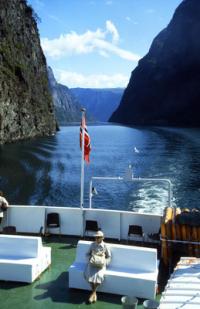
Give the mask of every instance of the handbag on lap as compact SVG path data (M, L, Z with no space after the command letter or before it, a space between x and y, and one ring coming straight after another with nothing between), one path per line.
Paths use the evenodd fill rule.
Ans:
M102 255L102 254L95 253L93 252L89 261L91 265L97 267L97 268L101 268L105 265L106 261L105 254Z

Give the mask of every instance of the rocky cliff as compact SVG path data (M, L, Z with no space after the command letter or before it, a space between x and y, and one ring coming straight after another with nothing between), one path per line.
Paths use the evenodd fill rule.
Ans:
M102 89L80 88L72 88L71 90L76 97L77 97L79 101L96 120L101 121L108 121L113 112L118 106L120 102L124 89L122 88L110 88Z
M176 10L174 15L167 28L162 31L154 40L148 53L144 58L140 60L138 66L132 73L129 84L125 91L119 107L114 113L110 119L110 121L118 122L126 124L151 125L200 126L200 42L199 38L200 30L200 0L184 0Z
M49 66L48 68L48 75L50 90L51 93L53 98L55 108L56 118L60 126L61 125L66 125L70 122L80 122L81 118L81 107L78 101L73 94L69 89L69 88L61 84L57 83L52 70Z
M40 46L40 42L36 22L36 16L31 7L27 5L25 0L1 0L0 3L0 130L0 143L10 142L16 140L51 134L55 132L56 128L52 99L49 92L48 83L46 61L44 55Z

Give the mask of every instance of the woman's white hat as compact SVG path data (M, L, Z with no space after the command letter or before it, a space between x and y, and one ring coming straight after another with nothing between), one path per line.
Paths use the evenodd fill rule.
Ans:
M94 237L104 237L104 233L103 232L99 230L100 231L97 231L94 235Z

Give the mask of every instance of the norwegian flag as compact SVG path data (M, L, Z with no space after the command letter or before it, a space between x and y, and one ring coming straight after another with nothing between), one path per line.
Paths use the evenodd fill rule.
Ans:
M89 157L91 149L90 137L87 130L86 123L85 114L81 121L80 132L80 147L82 150L82 136L83 128L85 132L84 135L84 159L88 164L90 161Z

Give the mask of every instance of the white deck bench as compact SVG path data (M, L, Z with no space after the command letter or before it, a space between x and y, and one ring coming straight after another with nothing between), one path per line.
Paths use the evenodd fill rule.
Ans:
M111 251L112 257L110 265L107 267L103 284L99 287L98 291L103 292L116 294L133 296L141 298L148 298L153 299L156 293L158 269L157 266L157 250L148 248L114 244L108 244ZM72 288L91 290L90 286L84 278L83 274L88 261L86 254L88 252L91 241L81 241L78 242L75 262L69 267L69 287Z
M41 237L24 236L14 235L0 235L0 280L13 281L25 282L30 283L34 281L51 263L51 247L43 247Z

